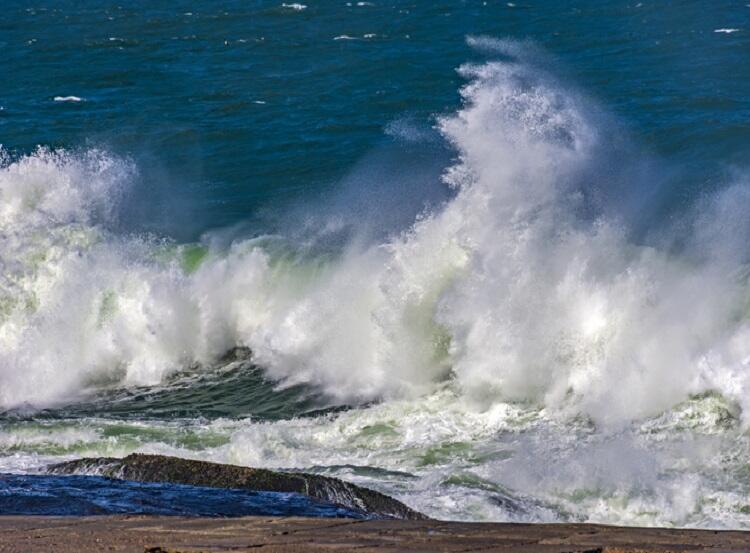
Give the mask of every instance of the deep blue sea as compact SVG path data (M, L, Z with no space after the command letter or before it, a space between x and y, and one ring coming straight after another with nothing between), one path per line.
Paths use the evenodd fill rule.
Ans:
M364 518L362 513L294 493L268 492L255 492L244 490L231 490L162 483L146 483L118 480L89 475L85 476L23 475L6 474L0 476L0 511L4 515L36 515L81 516L121 514L145 514L177 516L296 516L342 518Z
M84 456L124 456L137 450L258 467L300 469L348 479L399 498L429 516L462 520L593 521L658 526L750 527L750 5L745 1L140 2L56 1L33 4L9 0L0 13L0 473L15 473L19 486L3 488L3 505L26 505L27 512L42 512L23 494L7 499L7 490L39 487L39 496L55 498L78 489L70 480L28 475L43 472L45 465ZM105 496L107 481L87 481Z

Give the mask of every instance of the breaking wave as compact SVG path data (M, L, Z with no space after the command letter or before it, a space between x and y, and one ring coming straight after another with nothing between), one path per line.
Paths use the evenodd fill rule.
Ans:
M4 154L0 178L0 407L7 409L75 402L101 387L156 385L182 369L212 366L230 349L250 348L255 363L284 385L306 384L346 403L419 397L449 383L465 400L486 406L508 401L542 406L553 411L584 414L599 424L619 424L655 415L697 393L715 390L747 412L750 348L746 252L750 187L742 174L673 217L669 225L643 225L655 190L662 184L660 173L598 104L549 71L538 53L523 43L472 38L476 47L492 52L493 61L462 66L462 108L437 119L436 128L453 153L442 180L453 193L444 204L420 215L409 229L376 243L353 240L332 255L322 255L279 234L233 241L228 246L209 232L199 244L180 244L151 236L125 235L111 230L121 201L138 171L136 163L99 150L69 151L41 149L25 157Z

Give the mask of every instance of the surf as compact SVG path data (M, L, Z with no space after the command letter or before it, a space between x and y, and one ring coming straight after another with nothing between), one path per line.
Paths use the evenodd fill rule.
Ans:
M118 221L140 171L136 161L101 149L55 150L41 148L29 155L4 153L0 173L0 408L6 411L1 443L4 470L30 470L57 458L127 454L135 450L259 466L311 469L341 475L414 503L414 507L436 517L506 520L593 520L603 522L714 525L725 519L744 525L747 510L733 486L745 486L741 459L747 450L748 355L746 214L750 195L744 171L717 177L715 190L672 212L666 224L652 220L667 164L645 151L607 109L556 72L547 55L527 43L479 37L469 39L487 58L459 67L461 107L436 117L432 131L403 133L403 124L390 126L394 140L439 140L441 201L429 203L410 224L372 230L333 217L304 232L241 233L216 230L194 244L122 229ZM137 423L124 423L118 405L139 415ZM238 408L210 410L225 395ZM367 183L353 179L354 192L367 198ZM288 226L292 230L303 209L290 211ZM286 408L258 399L283 396ZM225 357L240 350L247 358Z
M678 252L655 243L630 241L629 221L616 215L608 197L629 195L613 186L597 165L619 146L607 137L607 121L598 105L536 64L521 43L471 39L503 60L461 66L463 107L454 114L437 118L436 127L456 155L442 179L456 194L440 208L422 214L411 228L379 244L348 243L334 257L312 258L282 235L236 240L220 251L212 247L210 233L201 244L184 246L151 236L116 235L106 225L138 167L101 151L68 152L43 150L2 163L3 237L2 406L64 402L99 384L154 385L187 366L210 365L231 348L246 347L269 376L287 384L306 383L346 402L421 395L448 379L478 401L531 401L550 407L578 409L602 421L629 420L658 412L693 393L716 389L742 404L746 382L747 327L744 317L744 256L738 255L746 228L727 230L723 222L748 199L741 179L684 214L684 245ZM615 182L627 169L615 167L611 172ZM649 185L642 182L631 184L638 191Z

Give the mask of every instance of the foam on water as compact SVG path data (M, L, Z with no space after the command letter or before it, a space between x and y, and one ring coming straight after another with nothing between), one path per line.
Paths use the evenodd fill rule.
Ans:
M593 101L546 70L543 56L525 43L476 38L471 42L499 60L461 66L463 107L437 120L437 129L456 154L443 178L454 194L443 206L422 214L407 231L378 242L354 239L333 256L314 254L315 235L300 244L279 235L227 242L209 233L201 244L181 245L152 237L115 234L118 207L138 172L135 163L97 150L78 152L40 150L24 157L3 156L0 182L0 407L17 411L78 401L103 388L157 385L181 369L211 366L231 348L249 347L255 363L284 385L306 384L343 403L376 404L333 415L273 422L182 421L177 433L205 425L222 436L216 442L201 435L191 447L174 439L170 424L148 420L135 440L107 434L108 421L90 421L88 427L46 427L38 421L5 423L0 438L4 469L35 466L53 457L152 451L263 466L319 468L366 482L436 516L523 520L578 519L645 524L746 524L742 457L747 453L749 329L746 251L750 189L742 172L680 215L673 227L641 232L637 215L659 180L611 118Z
M439 128L460 155L444 178L458 193L441 211L425 215L407 232L384 244L351 247L333 262L298 257L275 238L234 242L227 251L204 250L191 273L180 260L182 249L145 238L113 236L104 229L135 167L101 152L69 153L44 151L5 164L1 177L3 246L2 403L6 407L63 400L95 381L154 384L176 369L212 360L234 346L247 346L273 377L318 385L343 400L364 400L421 393L448 377L477 400L526 400L553 407L574 406L601 421L628 420L661 411L692 393L715 388L742 404L747 381L743 365L748 354L744 257L738 254L747 231L738 214L750 198L741 180L704 204L684 224L683 251L676 253L629 242L627 222L603 215L608 182L595 166L608 147L594 105L532 65L513 61L463 66L465 106L455 115L440 119ZM510 57L518 53L519 44L497 43Z
M747 466L750 442L740 426L737 407L715 394L694 396L663 414L614 432L602 432L585 417L568 418L544 408L503 403L481 408L448 386L416 401L397 400L319 417L260 423L249 419L227 420L120 421L103 419L38 421L18 421L3 437L3 472L28 472L54 461L84 456L123 456L135 450L243 465L314 471L336 476L386 492L431 515L444 518L478 520L537 521L569 520L651 525L733 527L750 525ZM8 449L7 437L16 435Z

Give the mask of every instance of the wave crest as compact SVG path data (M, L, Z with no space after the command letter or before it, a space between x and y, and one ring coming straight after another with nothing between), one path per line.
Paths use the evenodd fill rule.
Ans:
M80 154L44 150L3 166L0 172L0 222L3 274L0 283L0 406L69 401L90 386L114 383L154 384L180 368L210 363L232 347L247 347L270 375L289 383L308 383L347 401L421 394L450 378L466 396L481 402L520 401L585 412L600 422L620 422L657 413L694 393L715 388L745 407L750 338L746 316L745 226L735 224L749 204L744 181L702 202L683 219L677 246L658 248L655 242L634 241L627 218L617 216L617 201L650 188L647 171L638 182L628 182L628 166L639 161L621 154L598 105L534 64L521 43L490 45L508 59L461 67L463 107L438 121L438 130L458 155L443 178L457 193L443 207L418 219L410 230L374 247L353 243L336 259L312 258L277 236L238 241L221 251L206 244L182 246L143 237L115 236L104 225L135 170L131 164L96 150Z

